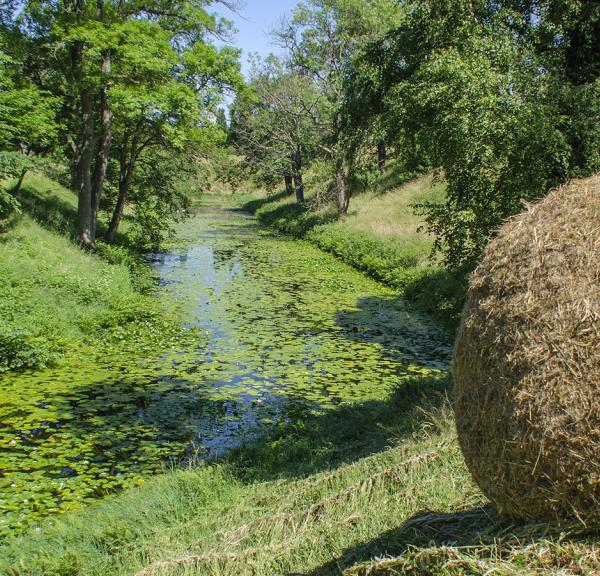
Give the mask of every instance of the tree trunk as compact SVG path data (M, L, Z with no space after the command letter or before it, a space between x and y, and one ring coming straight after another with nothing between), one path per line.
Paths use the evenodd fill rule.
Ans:
M305 200L304 195L304 189L303 178L301 172L297 172L295 171L293 176L295 187L296 199L299 204L303 204Z
M296 197L298 204L303 204L305 200L304 195L304 187L302 175L302 162L301 149L299 145L298 145L293 155L293 178L295 186Z
M121 221L127 200L128 190L128 185L122 184L120 182L119 189L119 193L118 197L109 226L104 236L104 240L108 243L112 244Z
M93 155L94 133L94 95L90 88L84 85L83 60L84 43L76 40L71 46L71 63L73 75L79 94L80 108L82 124L82 131L76 166L76 187L78 195L78 207L76 225L76 241L85 247L94 248L94 240L91 227L92 205L92 195L91 168ZM77 11L81 12L81 5L77 4Z
M105 50L102 55L102 74L105 79L100 92L100 110L101 132L98 144L97 152L92 181L92 212L91 216L92 238L96 238L96 231L98 214L110 153L112 134L112 123L113 115L109 100L109 87L106 79L111 74L111 50Z
M384 140L379 140L377 147L378 161L378 167L380 172L383 173L385 172L387 160L387 154L386 145Z
M25 178L28 172L28 168L24 168L21 173L21 174L18 179L17 182L12 191L15 194L19 193L22 187Z
M78 207L76 231L76 241L86 247L95 248L95 240L92 234L92 184L91 171L93 152L94 126L93 109L94 100L93 93L88 89L81 89L81 102L83 131L80 156L77 168Z
M127 141L121 150L120 159L119 192L117 200L109 226L104 236L105 241L112 244L121 221L127 201L130 184L134 169L134 165L133 161L127 162Z
M342 163L339 163L336 170L335 181L336 198L339 217L347 214L349 204L349 200L347 192L346 177L346 173Z
M294 192L293 178L291 173L285 173L284 177L285 181L285 185L287 196L291 196Z

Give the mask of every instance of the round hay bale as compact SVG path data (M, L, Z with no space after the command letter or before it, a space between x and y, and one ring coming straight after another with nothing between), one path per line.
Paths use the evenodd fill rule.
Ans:
M525 520L577 519L585 521L600 521L600 176L573 182L553 191L545 198L505 224L489 245L479 266L473 274L454 352L455 412L459 440L469 469L483 492L495 503L502 514Z

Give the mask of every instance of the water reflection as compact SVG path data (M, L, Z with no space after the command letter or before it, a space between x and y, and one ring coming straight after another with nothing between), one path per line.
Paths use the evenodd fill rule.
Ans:
M445 333L428 319L412 309L388 290L368 280L326 255L298 243L261 236L254 223L231 213L212 211L185 225L180 235L190 240L168 254L155 256L152 261L163 285L172 299L178 300L189 325L204 330L209 341L200 354L199 363L210 372L210 379L202 385L202 395L210 400L221 399L223 408L217 415L205 413L198 421L198 439L210 457L259 432L263 422L271 423L285 417L288 405L304 401L325 407L343 402L378 397L390 390L405 376L419 371L444 370L447 366L449 348Z

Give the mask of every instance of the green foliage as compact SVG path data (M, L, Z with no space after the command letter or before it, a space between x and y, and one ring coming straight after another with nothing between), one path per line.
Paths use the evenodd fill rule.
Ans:
M427 0L405 3L406 12L395 31L358 51L348 69L345 84L344 112L348 130L357 125L359 137L373 125L381 125L387 138L393 138L405 159L438 168L448 183L448 195L443 203L425 203L421 207L440 252L451 269L463 273L473 268L490 236L506 218L522 210L523 203L542 197L550 188L570 178L600 169L598 150L597 56L589 49L597 35L598 9L589 2L467 2L456 0L441 4Z
M380 280L397 288L403 289L405 281L410 278L411 272L405 269L415 268L418 262L418 257L410 253L410 249L405 251L398 246L393 245L365 232L355 231L350 232L342 226L331 225L314 228L306 237L326 251L330 252L359 269Z
M0 180L4 180L6 179L13 180L19 178L23 173L25 171L29 170L34 164L33 158L19 152L0 151Z
M56 121L56 110L59 100L44 90L40 90L23 75L22 63L16 61L8 55L6 46L10 40L6 36L2 27L0 27L0 66L3 71L0 81L0 150L7 149L35 150L55 143L58 133L58 125Z
M81 319L111 307L111 303L120 301L124 298L137 299L130 284L127 270L121 267L109 267L96 258L79 253L68 241L40 228L27 217L23 217L20 223L4 235L0 248L0 259L3 272L1 280L3 297L0 306L2 331L0 337L2 352L0 366L2 370L42 367L55 362L63 354L83 340L84 334L78 326Z
M40 331L38 327L29 326L11 327L3 326L0 330L0 372L5 372L11 370L20 370L32 368L42 368L56 364L70 343L55 337L51 328L44 327ZM17 304L11 298L8 303Z
M433 55L409 80L398 85L388 97L401 109L406 129L416 135L422 146L443 168L448 184L447 200L443 205L427 204L423 206L431 230L437 238L437 247L443 251L447 263L454 269L468 269L473 266L492 232L507 217L521 210L524 202L542 196L549 188L563 179L568 165L569 148L565 138L556 125L557 107L535 96L547 90L546 86L530 86L531 69L522 62L527 58L505 38L497 36L469 39L461 49L450 47Z
M467 288L467 279L464 275L455 273L441 267L431 267L420 271L406 284L404 292L405 296L419 307L440 320L451 330L455 330L459 325Z
M108 0L97 4L78 2L63 6L32 1L19 5L19 10L6 10L0 23L0 63L7 72L0 80L0 148L53 155L71 168L71 184L79 192L77 216L74 226L78 242L94 248L98 202L109 202L115 216L106 238L113 241L125 207L132 200L138 226L151 225L146 234L138 233L138 239L150 237L155 245L165 234L181 206L180 195L167 180L175 165L164 160L168 156L182 156L188 165L196 163L224 141L223 128L216 125L215 116L225 90L234 90L242 86L238 49L212 45L212 36L228 34L231 24L209 12L209 3L140 2L130 6ZM153 167L156 185L145 186L148 179L142 174L147 166ZM0 202L8 208L9 196L3 191ZM155 161L162 154L162 162Z
M109 166L105 204L113 208L118 201L133 206L130 216L131 227L130 240L141 248L156 248L168 235L170 225L185 213L187 192L177 185L199 165L198 156L211 156L214 150L223 144L225 136L222 128L206 120L216 111L220 93L225 87L240 83L238 53L226 48L220 49L201 43L195 44L180 52L174 49L172 39L175 32L154 22L127 22L130 36L124 36L122 48L123 59L114 58L112 73L126 77L128 81L118 83L111 88L113 159Z

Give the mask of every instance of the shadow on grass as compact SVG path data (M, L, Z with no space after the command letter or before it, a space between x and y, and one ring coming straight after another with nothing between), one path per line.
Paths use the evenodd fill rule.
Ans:
M268 205L279 201L290 196L283 190L279 192L274 194L270 194L263 198L258 198L252 199L247 202L240 207L239 210L253 214L258 210L263 207Z
M37 187L30 181L26 179L19 193L18 198L22 211L30 216L40 225L50 231L58 233L72 239L75 237L77 214L77 200L74 192L72 203L67 201L54 191L51 186ZM115 244L134 250L136 246L132 246L127 234L121 231L117 231ZM99 217L97 224L97 239L102 239L108 225ZM127 214L123 215L123 224L133 221L132 215Z
M77 212L75 204L70 204L53 192L52 189L38 190L25 180L23 187L19 193L18 198L24 212L28 214L42 226L47 229L70 237L74 237Z
M264 225L272 227L276 231L291 235L298 238L302 238L316 226L331 223L337 220L337 214L333 212L316 212L309 209L306 205L302 205L295 202L289 203L278 203L288 195L283 192L264 198L252 200L243 205L239 210L256 215L259 221Z
M253 444L234 449L223 459L240 480L249 482L301 478L348 464L380 451L413 435L428 417L427 412L445 405L452 382L446 373L433 376L412 378L404 381L388 399L380 401L370 401L342 406L317 413L311 413L310 406L299 400L291 405L297 408L288 410L286 421L275 430L265 435Z
M19 216L16 212L11 212L11 213L0 216L0 243L5 243L7 240L5 234L13 228L15 227L19 220Z
M382 196L388 192L404 185L410 182L424 173L423 171L400 171L392 169L388 169L384 174L382 174L373 187L376 196Z
M345 550L340 557L317 568L304 576L327 576L338 575L343 571L359 563L371 561L375 558L398 557L414 547L477 546L486 541L493 541L509 527L500 520L492 506L489 505L450 513L438 513L426 511L419 512L396 528L385 532L374 539ZM389 572L393 574L400 572Z
M498 515L492 504L453 512L419 512L396 528L382 533L378 537L347 549L338 557L301 576L338 576L350 569L349 573L355 576L377 576L407 574L426 576L437 574L476 574L480 575L496 573L525 574L553 574L558 573L589 574L596 573L593 547L597 544L598 530L575 524L543 523L535 524L515 523ZM511 568L505 572L501 569L503 562ZM587 547L587 562L585 547L577 551L578 546Z

